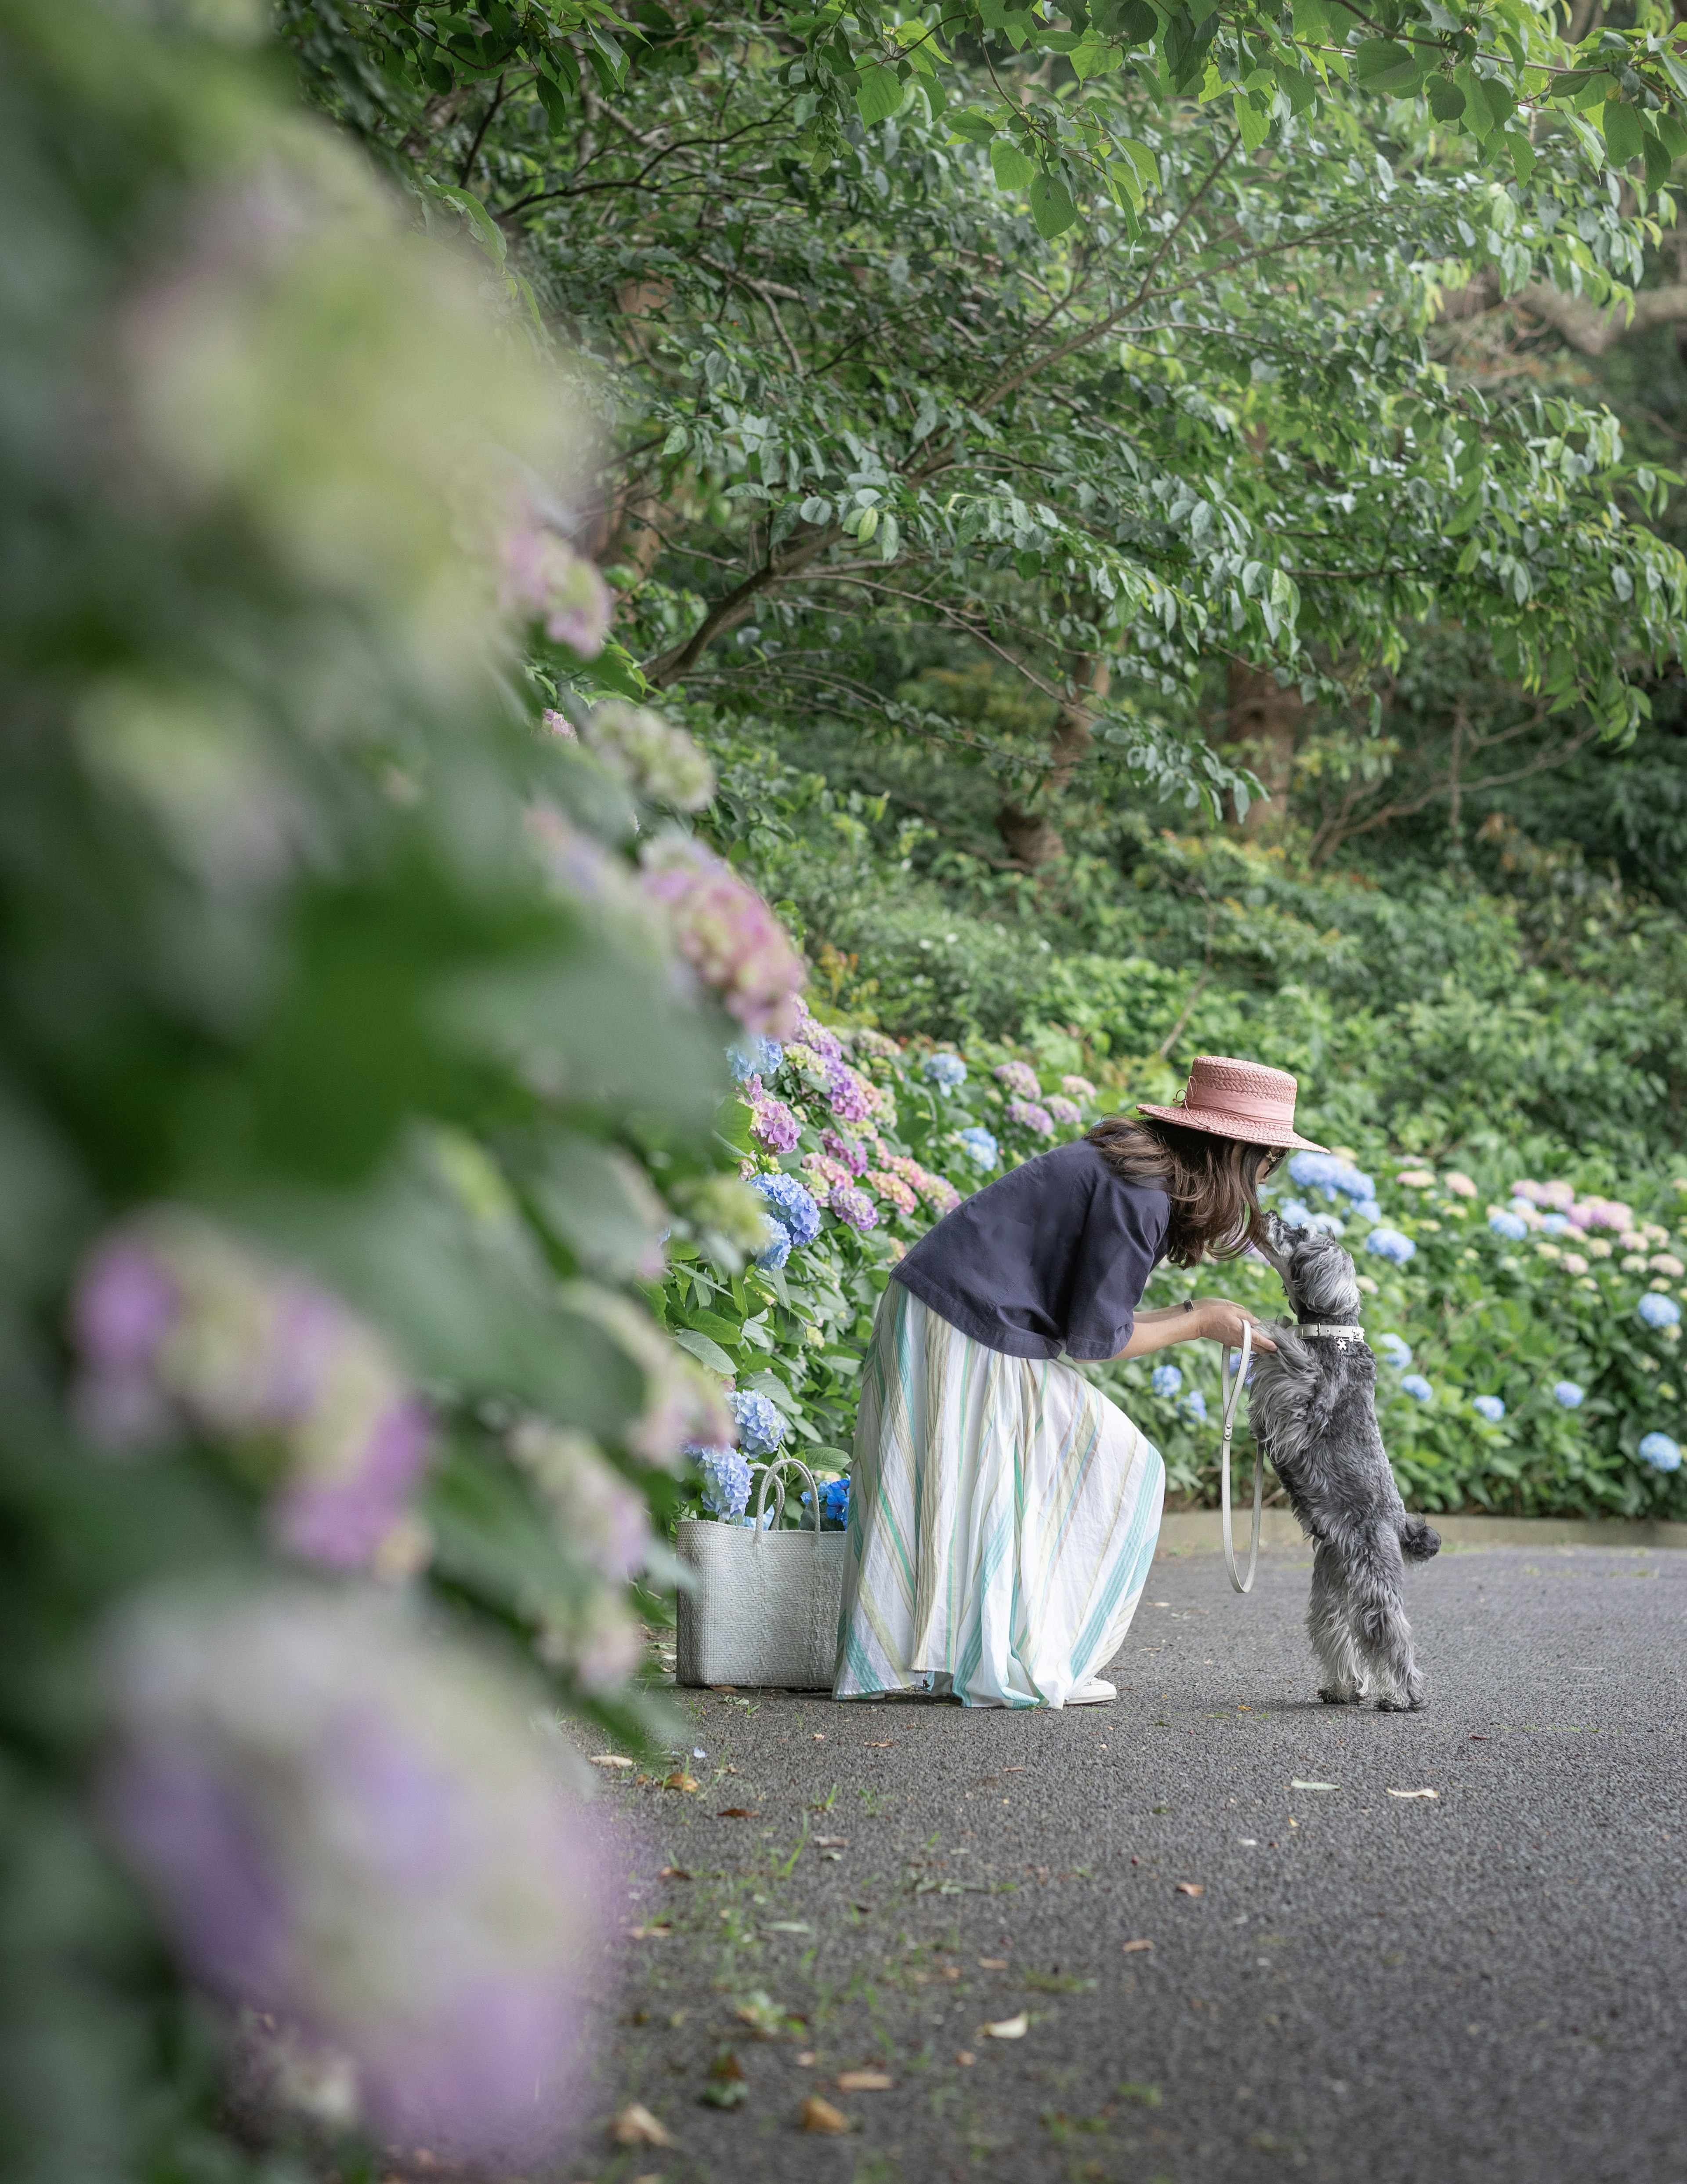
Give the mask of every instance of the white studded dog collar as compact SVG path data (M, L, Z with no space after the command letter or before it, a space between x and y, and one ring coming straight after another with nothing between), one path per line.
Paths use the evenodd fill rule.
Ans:
M1313 1323L1297 1323L1294 1332L1303 1336L1316 1338L1344 1339L1363 1339L1363 1327L1356 1324L1350 1325Z

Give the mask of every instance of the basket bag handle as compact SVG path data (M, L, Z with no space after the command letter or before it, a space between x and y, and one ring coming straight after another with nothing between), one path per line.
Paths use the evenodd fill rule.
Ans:
M814 1474L801 1460L793 1457L777 1457L764 1465L755 1467L762 1474L755 1503L753 1540L759 1549L763 1537L763 1514L768 1488L776 1474L792 1468L799 1472L807 1481L814 1514L814 1532L817 1544L821 1536L821 1490ZM782 1481L779 1490L782 1507L788 1498L788 1490Z

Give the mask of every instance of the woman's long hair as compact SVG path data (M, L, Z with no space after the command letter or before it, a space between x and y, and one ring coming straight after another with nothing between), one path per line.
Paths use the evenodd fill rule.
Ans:
M1173 1265L1193 1267L1205 1255L1233 1258L1261 1237L1259 1188L1281 1156L1280 1150L1161 1121L1115 1116L1104 1118L1088 1134L1088 1139L1123 1180L1161 1188L1170 1200L1171 1217L1165 1256Z

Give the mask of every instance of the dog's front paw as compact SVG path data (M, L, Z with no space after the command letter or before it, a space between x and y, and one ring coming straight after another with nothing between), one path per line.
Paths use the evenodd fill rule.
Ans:
M1420 1692L1400 1697L1383 1697L1377 1701L1377 1711L1421 1711L1427 1703L1426 1695Z
M1357 1691L1345 1691L1333 1687L1320 1688L1318 1696L1322 1702L1328 1705L1355 1705L1361 1702L1363 1694Z

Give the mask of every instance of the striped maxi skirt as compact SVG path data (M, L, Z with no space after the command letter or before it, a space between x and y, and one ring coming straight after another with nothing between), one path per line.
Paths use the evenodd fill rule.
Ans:
M1158 1451L1120 1410L1066 1363L1005 1356L973 1341L893 1280L882 1300L866 1365L855 1441L835 1698L922 1692L978 1706L1059 1708L1116 1653L1129 1627L1155 1552L1164 1497L1164 1465Z

